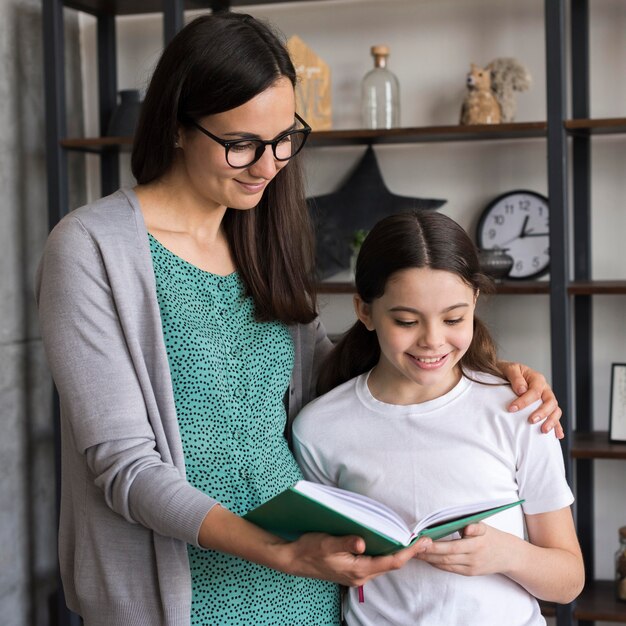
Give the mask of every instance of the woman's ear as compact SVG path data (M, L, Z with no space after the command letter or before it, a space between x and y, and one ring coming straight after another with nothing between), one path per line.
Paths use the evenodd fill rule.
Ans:
M186 128L179 122L177 126L175 135L174 140L174 148L184 148L184 144L186 131Z
M358 294L354 296L353 301L355 312L358 318L365 326L368 330L373 331L374 329L372 321L371 312L371 304L366 303Z

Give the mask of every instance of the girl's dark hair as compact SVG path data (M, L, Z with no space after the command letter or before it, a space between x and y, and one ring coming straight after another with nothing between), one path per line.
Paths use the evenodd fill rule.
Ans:
M284 43L267 25L247 14L224 12L198 17L181 30L167 46L157 64L144 100L132 150L131 170L139 185L159 179L171 169L175 155L175 143L179 127L189 125L191 120L233 109L247 102L286 76L295 87L296 73ZM259 204L252 210L227 209L224 226L237 268L254 302L257 319L262 321L279 320L288 323L305 323L314 319L316 312L314 281L314 255L313 232L305 197L301 166L297 155L270 182Z
M454 220L438 212L414 211L392 215L378 222L371 230L362 245L357 259L355 280L357 293L364 302L371 303L384 294L389 279L397 272L411 268L426 268L451 272L459 277L475 291L489 292L493 290L492 281L480 271L476 248L467 234ZM340 384L373 368L379 360L380 350L376 333L369 331L361 321L357 321L346 333L332 351L321 368L318 380L318 393L325 393ZM463 371L479 371L503 377L497 365L496 347L486 327L478 318L474 317L474 335L470 346L460 362Z

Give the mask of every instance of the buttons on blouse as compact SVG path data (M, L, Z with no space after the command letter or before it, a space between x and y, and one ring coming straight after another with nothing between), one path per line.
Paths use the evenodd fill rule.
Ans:
M250 470L246 468L240 468L239 473L240 477L245 480L252 478L253 476Z
M236 387L234 391L234 394L236 398L241 398L245 397L246 393L244 388L242 387Z
M233 343L228 348L229 353L233 356L237 356L241 354L242 352L242 348L241 344Z

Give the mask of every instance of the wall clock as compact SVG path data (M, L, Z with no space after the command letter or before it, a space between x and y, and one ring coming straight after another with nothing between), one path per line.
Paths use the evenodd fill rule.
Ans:
M514 263L507 277L508 279L523 280L535 279L546 274L549 270L550 259L549 238L549 215L548 198L535 192L526 190L514 190L498 196L485 207L478 222L476 236L478 247L482 249L503 248L513 257Z

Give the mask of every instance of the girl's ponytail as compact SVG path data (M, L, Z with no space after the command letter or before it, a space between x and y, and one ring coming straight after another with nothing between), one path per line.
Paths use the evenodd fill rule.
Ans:
M322 364L318 378L317 393L320 395L353 378L372 369L379 359L380 351L376 333L368 330L361 321L357 321L344 335Z

